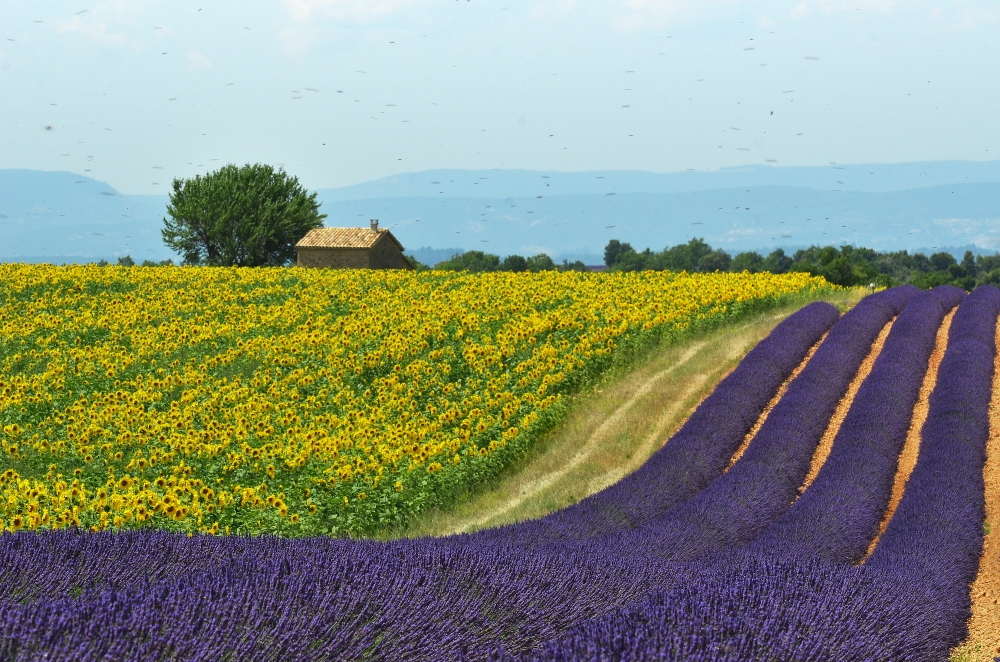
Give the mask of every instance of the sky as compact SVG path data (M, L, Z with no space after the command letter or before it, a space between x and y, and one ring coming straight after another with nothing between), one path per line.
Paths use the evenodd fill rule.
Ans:
M226 163L265 163L283 167L309 188L341 187L386 176L435 168L520 168L567 171L624 169L666 172L757 164L810 165L1000 158L1000 84L1000 3L980 0L603 0L285 0L272 2L120 0L0 2L0 169L64 170L89 175L129 194L167 194L172 180L210 171Z

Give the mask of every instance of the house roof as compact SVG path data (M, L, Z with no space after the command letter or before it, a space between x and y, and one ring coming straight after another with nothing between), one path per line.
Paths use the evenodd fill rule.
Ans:
M383 235L388 237L403 252L403 247L388 229L372 230L368 228L334 228L324 227L311 230L296 244L296 248L337 248L368 249L375 245Z

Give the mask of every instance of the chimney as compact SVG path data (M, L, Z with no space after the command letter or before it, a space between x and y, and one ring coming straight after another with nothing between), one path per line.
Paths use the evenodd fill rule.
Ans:
M378 231L378 219L376 218L371 218L370 221L370 227L372 231Z

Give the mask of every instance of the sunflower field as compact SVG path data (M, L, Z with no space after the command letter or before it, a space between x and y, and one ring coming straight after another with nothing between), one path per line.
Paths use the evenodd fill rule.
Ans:
M4 264L0 274L0 530L83 528L92 530L153 528L184 532L358 535L376 532L496 475L560 418L566 396L598 377L621 353L676 338L796 298L814 298L834 288L822 279L803 274L571 273L464 273L208 268L154 268Z

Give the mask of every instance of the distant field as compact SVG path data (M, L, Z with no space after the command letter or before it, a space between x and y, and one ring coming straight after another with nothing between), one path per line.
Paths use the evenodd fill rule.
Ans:
M799 274L491 274L485 275L281 269L265 270L4 265L0 274L0 416L2 528L7 530L82 527L90 529L153 528L191 532L359 535L397 524L416 512L448 502L455 494L498 474L562 416L564 399L631 351L789 301L832 291L824 281Z

